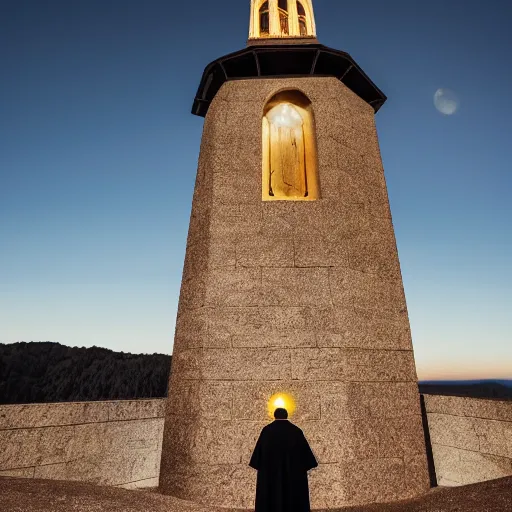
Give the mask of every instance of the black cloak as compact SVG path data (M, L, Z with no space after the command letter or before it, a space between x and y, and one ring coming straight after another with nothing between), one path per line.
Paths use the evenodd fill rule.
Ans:
M309 492L307 471L319 466L301 429L287 420L282 420L276 420L263 428L255 447L249 465L258 471L256 493L255 512L310 512Z

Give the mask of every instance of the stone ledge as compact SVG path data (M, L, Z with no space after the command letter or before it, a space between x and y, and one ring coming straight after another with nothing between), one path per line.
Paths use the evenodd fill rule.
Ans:
M0 511L8 512L87 512L94 510L98 512L111 512L125 510L132 512L205 512L243 512L239 510L214 507L205 507L170 496L165 496L154 490L130 490L75 482L19 479L6 477L0 479ZM457 487L436 488L417 498L404 500L395 503L371 504L340 509L331 509L329 512L435 512L452 512L455 507L466 512L508 512L510 508L510 489L512 485L512 477L506 477L481 483ZM324 510L313 510L313 512L327 512Z
M475 398L424 394L427 413L437 413L455 416L469 417L505 421L512 422L512 401L506 401Z
M0 405L0 431L5 430L35 428L55 426L64 426L136 419L164 417L165 398L154 399L76 402L64 402L33 404L18 404Z
M512 474L512 459L454 447L440 445L433 442L432 447L436 470L437 481L442 485L461 485L474 484L479 482L488 481ZM510 477L512 484L512 477Z

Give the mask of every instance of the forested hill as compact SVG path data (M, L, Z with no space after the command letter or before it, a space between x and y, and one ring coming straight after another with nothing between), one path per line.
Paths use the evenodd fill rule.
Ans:
M162 397L167 396L167 384L171 360L171 356L159 354L145 355L136 355L95 347L88 348L68 347L54 342L20 342L11 344L0 344L0 404L82 401Z
M54 342L20 342L12 344L0 344L0 404L84 401L166 397L171 357L162 354L138 355L114 351L97 347L88 348L68 347ZM512 380L482 380L478 381L424 381L419 383L419 393L463 396L504 400L512 400Z

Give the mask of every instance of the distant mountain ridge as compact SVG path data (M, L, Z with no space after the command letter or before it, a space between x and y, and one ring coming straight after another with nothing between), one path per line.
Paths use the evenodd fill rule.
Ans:
M459 380L419 381L419 388L421 394L432 394L454 396L463 396L477 398L481 398L505 400L512 400L512 379L477 379L473 380Z
M425 384L448 385L466 385L488 383L495 383L503 385L508 387L512 387L512 379L484 379L462 380L457 380L420 380L418 384Z
M167 396L168 379L172 357L164 354L140 355L114 351L96 346L88 348L70 347L52 342L19 342L11 344L0 344L0 404L59 402L154 398ZM428 380L419 382L419 393L445 395L464 396L505 400L512 400L512 379L476 379L474 380L446 380L436 381Z

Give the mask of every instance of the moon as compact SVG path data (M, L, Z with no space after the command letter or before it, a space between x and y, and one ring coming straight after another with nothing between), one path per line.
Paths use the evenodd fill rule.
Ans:
M451 115L455 113L458 109L459 105L459 101L455 93L449 89L443 88L439 88L434 95L434 105L438 111L445 115Z

